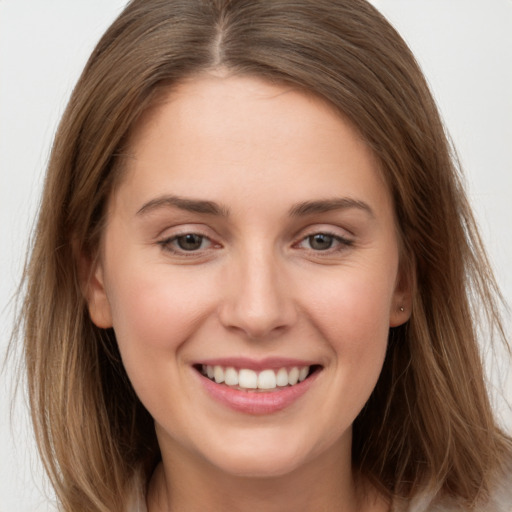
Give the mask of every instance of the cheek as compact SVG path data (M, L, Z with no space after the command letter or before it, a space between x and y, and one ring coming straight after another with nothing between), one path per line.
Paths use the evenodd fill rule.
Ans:
M154 417L163 416L171 410L176 411L181 402L169 403L168 390L178 388L182 377L182 365L178 364L182 353L182 348L193 336L211 309L211 296L203 280L189 279L184 272L172 273L164 265L153 272L148 272L149 264L144 271L138 266L138 271L128 272L120 266L111 275L116 287L111 287L108 294L111 304L114 330L125 369L138 396ZM131 280L121 279L126 275L132 275Z
M323 332L326 338L343 347L349 348L353 345L355 349L359 348L363 345L372 345L386 340L389 328L390 312L393 302L394 284L388 276L381 278L370 273L358 272L349 270L342 275L326 280L322 283L317 282L315 287L309 293L309 309L313 321L319 330Z
M212 308L209 300L210 295L205 288L204 283L194 279L188 279L186 273L171 273L164 267L154 272L140 269L131 273L119 269L119 275L131 275L133 279L127 280L114 277L115 288L109 290L109 299L111 303L114 329L121 353L127 366L131 358L138 359L139 364L159 359L166 352L179 352L180 345L188 339L203 321L206 314Z
M353 269L341 277L318 284L310 295L310 320L321 334L334 356L338 389L350 393L344 395L344 400L353 400L354 413L358 413L360 408L365 403L377 381L381 371L387 347L390 311L393 300L394 282L388 277L391 271L382 278L374 273L359 273Z

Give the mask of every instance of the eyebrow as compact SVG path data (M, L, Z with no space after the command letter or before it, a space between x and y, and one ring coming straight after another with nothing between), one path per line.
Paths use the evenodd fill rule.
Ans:
M146 203L137 211L137 215L141 215L146 214L163 207L174 207L186 211L204 214L226 217L229 215L229 210L212 201L187 198L173 195L166 195L154 199Z
M357 209L366 212L370 217L375 218L375 214L369 205L362 201L346 197L341 198L335 198L320 200L302 202L295 205L289 210L289 215L293 217L298 217L327 212L335 210Z
M172 195L165 195L151 200L146 203L137 211L137 215L144 215L161 208L166 207L172 207L191 212L216 216L225 217L229 216L229 209L213 201L188 198ZM301 202L293 206L289 211L290 217L300 217L337 210L356 209L364 211L372 217L375 217L374 212L368 204L362 201L351 198L345 197Z

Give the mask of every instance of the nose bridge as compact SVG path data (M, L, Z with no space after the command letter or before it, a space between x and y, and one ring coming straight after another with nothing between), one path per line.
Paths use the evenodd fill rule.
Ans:
M268 244L261 243L255 246L242 250L231 268L229 275L230 283L228 287L221 313L221 320L226 327L240 329L250 338L260 338L287 327L295 320L295 314L293 301L286 284L286 279L279 256Z

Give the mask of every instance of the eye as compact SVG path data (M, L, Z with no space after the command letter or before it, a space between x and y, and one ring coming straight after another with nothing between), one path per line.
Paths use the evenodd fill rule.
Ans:
M212 246L211 240L207 237L203 235L195 233L184 233L167 238L158 242L166 251L177 254L197 252L208 249Z
M193 233L183 235L179 236L174 239L175 242L179 248L185 251L194 251L200 249L202 246L204 241L204 237L200 235Z
M341 250L345 247L352 245L352 241L341 236L326 232L318 232L307 236L300 241L298 247L312 250L316 252Z
M325 233L316 233L318 234L311 235L307 237L307 241L312 249L321 251L326 250L331 248L335 240L333 236Z

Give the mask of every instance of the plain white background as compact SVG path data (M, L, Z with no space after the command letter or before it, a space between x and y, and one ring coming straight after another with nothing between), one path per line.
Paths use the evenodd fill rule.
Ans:
M509 270L512 259L512 107L512 0L373 0L374 4L387 16L411 46L427 76L465 168L469 193L499 280L508 303L512 304L512 275ZM0 355L5 352L12 324L12 296L20 277L27 241L35 214L50 146L56 126L74 84L94 44L126 3L122 0L0 0ZM44 493L45 487L32 438L23 394L19 394L13 416L10 421L11 382L14 369L12 365L0 377L0 512L37 512L53 510ZM512 425L510 412L502 401L496 401L499 413L510 429ZM508 399L512 400L512 381L502 374L495 382L507 388Z

